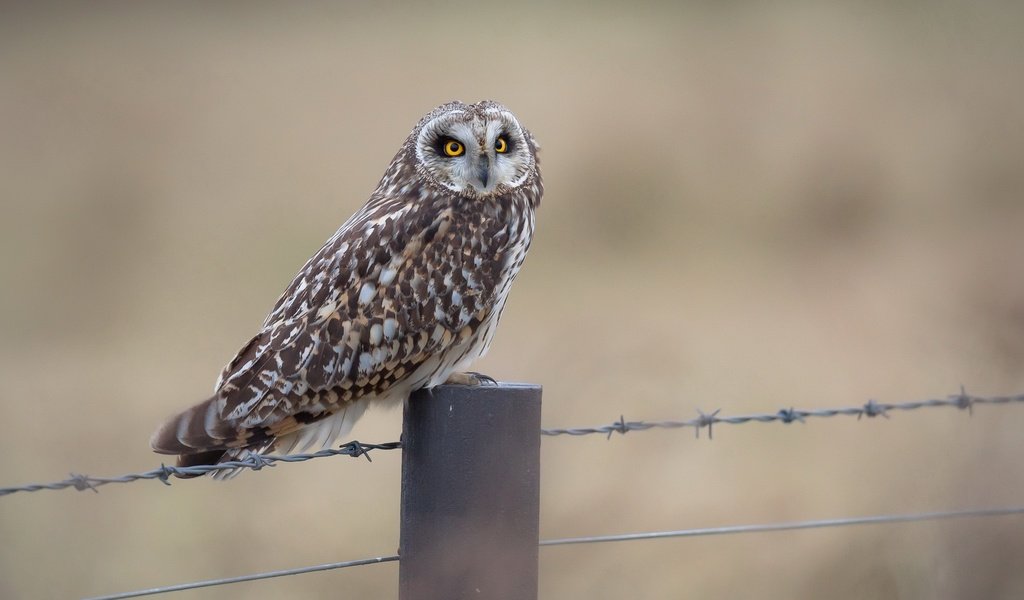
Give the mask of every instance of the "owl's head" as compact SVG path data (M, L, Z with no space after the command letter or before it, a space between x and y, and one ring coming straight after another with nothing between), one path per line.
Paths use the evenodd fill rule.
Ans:
M532 180L537 172L536 144L530 133L521 126L515 116L501 104L489 100L469 105L459 102L452 102L439 107L423 118L414 130L410 140L413 144L418 171L425 177L454 192L474 196L483 196L505 192L519 187Z

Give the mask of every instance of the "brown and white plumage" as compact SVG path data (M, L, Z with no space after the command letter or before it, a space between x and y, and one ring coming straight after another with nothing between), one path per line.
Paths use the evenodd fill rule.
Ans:
M155 452L179 455L179 466L234 460L249 453L324 447L345 433L371 402L401 402L415 389L438 385L487 351L510 287L526 255L534 230L534 216L543 192L535 141L504 106L487 101L471 105L454 102L438 107L418 122L365 205L343 224L301 270L274 306L261 329L223 370L212 397L168 420L151 438Z

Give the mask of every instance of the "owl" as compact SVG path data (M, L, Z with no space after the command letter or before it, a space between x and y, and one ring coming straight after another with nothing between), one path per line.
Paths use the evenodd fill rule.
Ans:
M167 420L154 434L150 444L157 453L177 454L179 467L239 460L252 453L285 453L325 447L347 433L369 405L392 405L404 402L413 391L446 383L481 383L464 369L488 351L511 286L530 247L543 190L535 139L506 107L490 100L468 105L457 101L440 106L418 121L366 203L309 259L278 300L258 332L223 369L211 397Z

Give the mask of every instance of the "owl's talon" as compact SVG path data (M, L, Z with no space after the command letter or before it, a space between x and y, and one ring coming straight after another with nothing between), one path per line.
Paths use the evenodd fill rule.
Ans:
M467 372L467 374L477 379L480 385L498 385L498 381L488 375L482 373L476 372Z
M471 386L473 387L485 385L497 385L498 382L492 377L476 372L459 372L450 374L444 384L454 385Z

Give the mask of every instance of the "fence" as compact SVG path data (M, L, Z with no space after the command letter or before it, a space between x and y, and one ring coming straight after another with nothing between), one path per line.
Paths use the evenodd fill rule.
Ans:
M157 479L169 485L172 477L240 467L256 470L282 462L294 462L341 455L370 458L370 451L403 448L400 554L147 589L99 597L90 600L113 600L335 569L399 561L400 599L484 597L532 600L537 596L538 547L548 546L715 535L975 517L991 517L1024 514L1023 506L762 524L559 539L538 541L540 436L610 435L661 428L693 428L698 436L705 428L710 439L715 424L790 423L828 417L887 418L891 412L951 406L972 414L974 406L1024 403L1024 395L989 397L971 396L964 391L946 398L892 404L870 401L862 406L808 410L786 408L773 413L733 416L699 412L697 418L680 421L627 421L622 415L616 423L593 427L540 429L541 392L539 386L503 384L473 388L446 386L422 392L407 406L403 424L403 441L384 444L349 443L340 448L308 454L258 457L226 464L181 468L164 466L147 472L102 479L78 474L57 482L0 488L0 495L70 488L95 491L102 485Z

